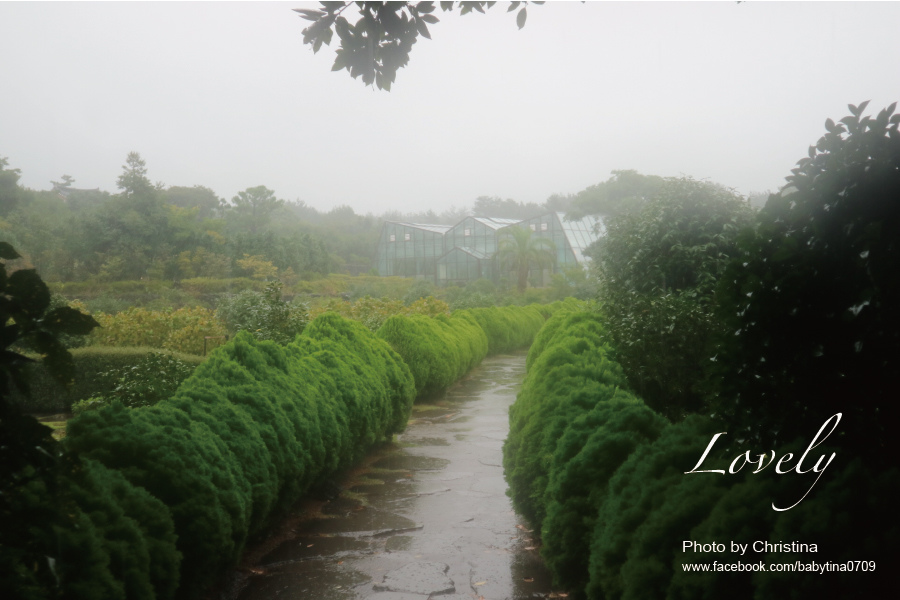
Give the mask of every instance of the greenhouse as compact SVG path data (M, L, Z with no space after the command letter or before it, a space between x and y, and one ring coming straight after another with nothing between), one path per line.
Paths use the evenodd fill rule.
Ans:
M516 226L530 229L535 237L546 238L552 241L555 249L555 261L552 267L544 270L541 278L545 284L554 272L582 264L587 260L582 251L605 232L602 221L594 216L567 222L563 212L551 212L525 220L488 217L466 217L454 226L385 221L376 252L375 267L380 275L412 277L430 280L437 284L465 283L481 278L497 281L506 274L502 272L497 259L497 252L500 240L508 228ZM534 268L534 277L540 273Z

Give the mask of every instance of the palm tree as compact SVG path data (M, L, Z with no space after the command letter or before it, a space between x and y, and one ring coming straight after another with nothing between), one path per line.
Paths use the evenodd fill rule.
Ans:
M496 255L502 267L510 271L516 271L517 275L519 292L525 292L529 270L533 265L541 269L551 266L555 262L556 248L551 239L540 237L532 237L532 229L514 226L506 229L504 237L500 239Z

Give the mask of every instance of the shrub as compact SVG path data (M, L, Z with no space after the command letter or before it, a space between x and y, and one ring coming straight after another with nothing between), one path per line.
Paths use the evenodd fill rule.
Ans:
M417 398L422 398L443 390L483 359L487 351L487 341L482 330L471 320L463 316L456 318L442 316L435 318L414 314L409 316L395 315L387 319L376 335L387 342L403 359L409 367L415 382Z
M638 446L610 479L608 497L598 510L590 552L589 583L586 589L588 598L614 597L634 599L664 597L672 575L670 566L693 528L706 517L733 481L726 477L685 476L685 465L693 465L702 453L716 429L716 425L708 418L692 415L680 423L665 427L653 442Z
M504 444L504 469L514 507L539 529L543 523L546 507L545 496L549 475L547 457L552 456L556 444L570 421L591 410L600 399L615 394L615 390L606 390L605 386L621 384L624 380L620 367L608 359L608 339L599 316L588 313L573 313L555 318L563 323L532 363L516 401L509 410L510 431Z
M137 364L129 367L115 369L100 373L99 377L110 392L96 394L72 405L72 412L76 415L84 411L117 401L131 408L136 408L152 405L173 395L177 388L193 371L196 365L180 360L172 355L156 352L150 352Z
M900 367L900 280L897 276L900 249L900 115L893 115L896 102L875 117L861 117L867 103L863 103L838 123L826 120L827 132L794 169L785 188L771 196L759 215L757 230L746 233L720 287L720 317L726 325L714 368L721 387L717 411L730 426L755 440L776 432L780 443L802 434L809 423L821 422L837 412L845 412L845 434L876 461L882 461L897 421L896 376Z
M240 331L248 331L259 340L272 340L283 345L289 343L302 332L309 319L307 307L300 305L293 305L281 299L282 284L279 280L268 284L263 293L250 290L245 290L233 296L221 299L215 315L223 322L232 335Z
M113 346L151 347L198 355L224 342L225 329L211 310L202 308L183 308L175 310L151 310L144 308L133 307L113 315L99 313L95 316L101 327L93 331L89 339L92 345ZM205 337L212 338L204 341Z
M115 348L91 346L84 348L78 348L70 351L75 367L74 381L67 387L60 385L40 361L26 366L26 372L31 384L31 395L27 398L19 394L13 394L13 399L25 410L32 412L68 412L74 403L95 396L108 396L115 388L115 381L102 377L103 372L124 372L137 366L151 353L160 351L152 348ZM201 356L164 352L164 354L194 367L204 361Z
M409 305L418 300L429 296L433 296L434 292L434 284L427 280L416 280L410 287L402 299L403 299L404 304Z
M525 307L509 307L494 307L470 309L462 312L467 312L477 321L487 335L489 347L489 355L521 348L530 344L545 321L539 310L533 306Z
M707 396L696 374L714 354L708 347L711 336L721 326L713 314L712 300L716 282L730 259L735 256L738 231L752 223L753 211L741 197L719 185L687 179L666 179L658 191L639 211L622 214L608 221L606 234L591 249L599 277L599 297L601 308L608 317L618 356L632 386L651 407L676 420L705 406Z
M316 483L359 458L374 443L405 427L414 393L413 377L398 355L361 325L332 314L315 319L292 343L284 346L241 332L231 342L218 349L183 382L173 397L140 410L128 410L120 402L82 414L69 422L66 448L121 474L132 485L143 489L166 505L177 537L176 548L182 555L178 596L196 597L224 567L235 564L247 540Z

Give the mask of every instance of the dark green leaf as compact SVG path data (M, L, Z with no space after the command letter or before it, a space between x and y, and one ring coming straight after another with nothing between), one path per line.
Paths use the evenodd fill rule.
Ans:
M64 333L72 335L86 335L99 325L95 319L89 315L82 313L76 309L67 306L54 309L45 315L42 324L44 328L53 333L58 334Z
M416 26L419 33L424 37L431 40L431 37L424 19L417 19L416 22Z
M315 21L325 14L325 13L319 11L314 9L291 9L295 12L299 13L302 19L311 21Z
M9 277L6 293L15 299L23 313L30 316L36 317L42 314L50 304L51 295L48 288L34 270L29 269L17 271Z
M0 259L11 260L17 259L21 257L13 248L9 243L5 242L0 242Z

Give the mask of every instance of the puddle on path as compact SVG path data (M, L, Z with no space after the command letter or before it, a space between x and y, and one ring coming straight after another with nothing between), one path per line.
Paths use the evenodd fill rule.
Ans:
M459 600L463 599L516 600L550 598L551 588L548 574L531 540L511 507L502 470L502 443L508 431L508 410L524 376L524 353L491 357L440 398L431 398L425 406L415 407L408 429L391 443L375 450L366 461L341 484L342 492L329 502L307 502L266 542L246 555L244 564L232 573L224 600L270 600L274 598L340 600Z

